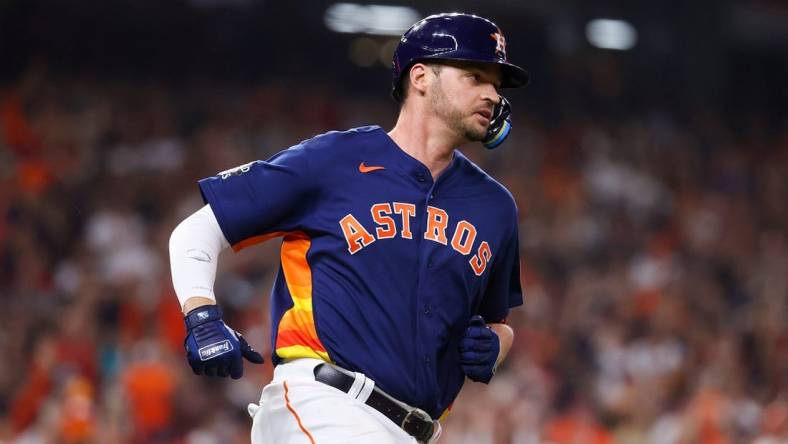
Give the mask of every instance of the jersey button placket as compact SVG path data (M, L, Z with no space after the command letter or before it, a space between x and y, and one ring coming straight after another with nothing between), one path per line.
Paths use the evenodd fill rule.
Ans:
M416 338L432 336L431 327L431 307L428 301L430 284L429 274L434 265L430 257L435 246L433 241L424 241L424 234L427 222L427 213L426 206L431 205L431 198L435 184L432 179L431 173L424 167L420 166L411 171L411 176L416 182L416 186L422 194L422 200L417 209L417 214L422 213L418 219L418 223L414 224L414 236L418 236L419 276L417 277L416 294L417 303L415 307L417 319ZM414 350L421 355L422 367L417 372L416 383L418 387L425 388L433 384L434 376L430 369L432 362L430 345L417 339Z

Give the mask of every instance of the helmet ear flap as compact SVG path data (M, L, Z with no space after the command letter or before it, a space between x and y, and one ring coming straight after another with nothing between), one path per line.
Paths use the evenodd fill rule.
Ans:
M494 106L490 124L485 137L482 142L486 149L493 149L501 145L508 136L511 130L511 107L509 102L504 96L499 96L500 102Z

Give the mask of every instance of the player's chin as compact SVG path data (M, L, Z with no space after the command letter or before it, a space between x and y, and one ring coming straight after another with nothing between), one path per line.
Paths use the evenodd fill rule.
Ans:
M467 125L466 126L465 137L471 142L478 142L483 141L485 137L487 132L488 126L487 124L480 124L478 120L473 119L477 121Z

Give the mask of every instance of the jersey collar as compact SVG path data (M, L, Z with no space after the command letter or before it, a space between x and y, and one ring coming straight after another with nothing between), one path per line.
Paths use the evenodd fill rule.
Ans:
M390 152L396 162L397 169L403 174L414 177L416 180L421 182L420 178L425 178L424 183L432 186L432 179L430 171L422 162L405 152L379 125L376 129L380 132L385 142L385 147L387 158ZM458 169L464 157L456 148L453 153L452 159L449 164L440 174L435 182L436 185L444 181Z

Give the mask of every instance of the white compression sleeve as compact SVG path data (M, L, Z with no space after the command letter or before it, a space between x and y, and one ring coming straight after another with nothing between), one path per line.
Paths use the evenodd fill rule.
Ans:
M197 296L204 297L215 300L213 289L220 251L230 246L221 230L217 220L210 206L207 205L185 219L173 230L169 242L170 263L173 285L182 308L189 298Z

